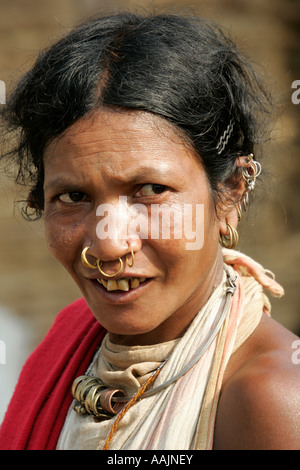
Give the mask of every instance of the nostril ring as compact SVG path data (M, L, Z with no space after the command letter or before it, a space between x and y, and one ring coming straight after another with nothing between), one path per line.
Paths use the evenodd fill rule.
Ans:
M86 257L86 254L88 250L90 247L88 246L82 250L81 257L81 261L84 266L93 269L97 269L97 264L93 265L89 263Z
M101 268L103 261L102 261L98 259L97 258L96 265L97 263L97 267L100 273L105 276L111 278L115 276L121 272L123 268L123 262L121 258L119 258L120 266L120 267L116 272L112 274L108 274L104 272Z
M123 268L123 262L121 258L117 258L119 259L120 266L118 270L114 273L113 274L109 274L105 273L102 269L103 261L97 259L95 264L94 265L88 262L87 257L86 257L88 249L91 247L87 246L82 250L81 255L81 261L84 266L89 268L92 269L98 269L100 273L104 276L111 278L115 276L121 272ZM133 250L130 244L131 256L131 262L128 261L127 256L127 254L125 257L126 263L128 267L132 267L134 263L134 259L135 259Z
M132 258L131 263L128 262L127 255L125 257L126 263L128 267L133 267L135 257L134 259L134 253L131 245L130 244L131 256Z

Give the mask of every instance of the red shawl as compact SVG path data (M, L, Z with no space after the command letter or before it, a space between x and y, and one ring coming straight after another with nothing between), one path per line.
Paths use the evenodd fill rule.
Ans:
M0 450L51 450L55 448L69 408L72 401L71 388L74 379L78 376L84 374L104 335L105 331L93 316L84 299L80 299L64 309L57 317L52 327L46 337L31 355L24 366L0 430Z

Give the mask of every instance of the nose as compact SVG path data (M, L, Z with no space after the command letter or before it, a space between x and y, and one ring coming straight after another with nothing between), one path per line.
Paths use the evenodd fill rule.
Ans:
M93 257L95 262L98 259L103 262L113 262L128 255L128 261L130 265L130 256L137 253L141 248L141 240L137 238L129 238L125 240L123 239L105 239L103 240L95 239L91 242L90 247L88 253L89 257ZM91 261L92 265L94 263Z
M94 232L90 234L90 241L84 245L89 247L87 254L88 261L92 266L96 265L97 259L103 263L109 263L108 267L105 267L105 271L109 270L114 271L116 266L121 264L119 260L125 257L128 266L130 267L133 261L133 256L141 249L142 245L141 239L137 233L131 233L129 227L130 221L127 210L121 210L123 206L116 207L111 204L103 204L100 211L98 207L96 215L103 218L97 223L96 228L94 222L92 225Z

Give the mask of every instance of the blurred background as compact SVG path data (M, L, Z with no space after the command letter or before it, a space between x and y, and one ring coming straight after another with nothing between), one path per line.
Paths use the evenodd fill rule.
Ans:
M300 105L293 104L291 98L294 91L291 87L293 82L300 79L300 0L184 0L180 1L78 0L0 0L0 80L4 81L8 92L34 61L39 50L63 35L75 24L92 15L109 13L116 8L194 13L220 23L257 66L274 98L276 119L272 131L272 139L263 147L264 168L268 173L247 216L243 220L239 229L241 241L238 249L247 253L276 274L276 278L285 288L285 298L272 300L272 314L275 319L294 332L300 334L299 302L300 298L300 218L299 214L300 188ZM46 334L56 315L64 306L79 297L80 293L63 269L50 255L45 246L42 222L26 222L20 217L15 201L26 196L26 189L16 186L0 172L0 423L10 397L20 369L28 355Z

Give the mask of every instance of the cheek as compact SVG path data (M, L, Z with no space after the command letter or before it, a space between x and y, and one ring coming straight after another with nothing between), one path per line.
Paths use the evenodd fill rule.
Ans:
M168 253L169 261L172 262L177 272L184 272L187 279L192 282L192 278L196 283L203 282L208 275L214 265L217 256L219 251L219 223L213 212L215 211L204 211L203 224L198 224L196 235L194 226L193 231L195 238L193 239L184 239L176 241L172 241L169 246L165 246L165 253Z
M155 254L155 258L153 261L161 270L165 282L172 285L175 281L178 289L178 279L180 286L184 277L189 278L197 271L198 272L202 263L198 261L201 260L202 254L202 250L192 251L186 249L186 240L160 240L152 243L152 247Z
M52 255L62 264L68 268L72 263L76 255L77 248L80 246L81 234L81 230L77 227L65 227L59 226L54 223L45 221L45 237L47 246Z
M208 203L204 204L199 204L199 211L194 208L185 213L186 217L182 217L182 223L180 231L181 235L174 239L174 230L172 225L171 230L172 237L163 238L160 230L160 235L159 239L152 239L148 240L160 255L160 260L165 261L168 266L172 265L176 265L187 262L197 263L201 259L202 263L207 258L215 257L219 247L219 222L217 218L213 207Z

